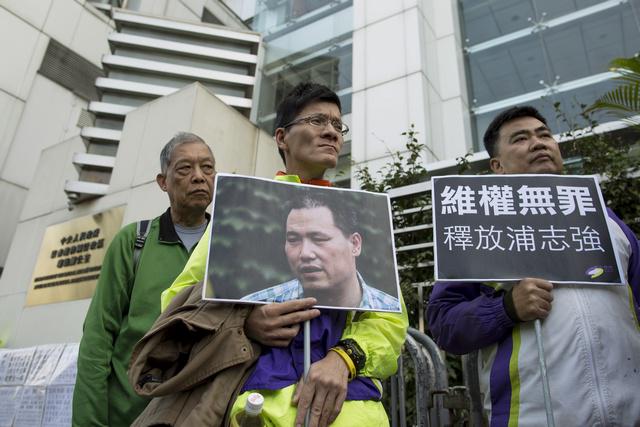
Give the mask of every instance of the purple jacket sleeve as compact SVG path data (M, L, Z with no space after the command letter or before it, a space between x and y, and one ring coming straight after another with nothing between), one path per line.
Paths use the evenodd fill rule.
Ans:
M477 283L445 282L437 282L432 292L427 310L427 316L430 329L437 344L446 351L455 354L465 354L498 342L511 332L514 323L507 314L503 306L503 292L497 292L491 287Z
M628 278L630 287L631 287L636 305L636 311L638 311L638 306L640 303L640 245L637 238L631 229L616 216L611 209L607 208L609 217L615 221L621 228L629 241L631 248L631 252L628 269Z

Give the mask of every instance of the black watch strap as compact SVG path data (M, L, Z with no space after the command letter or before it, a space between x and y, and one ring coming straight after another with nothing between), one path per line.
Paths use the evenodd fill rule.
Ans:
M361 348L354 339L346 339L338 342L337 345L343 348L354 364L356 372L360 372L364 367L366 360L366 356Z

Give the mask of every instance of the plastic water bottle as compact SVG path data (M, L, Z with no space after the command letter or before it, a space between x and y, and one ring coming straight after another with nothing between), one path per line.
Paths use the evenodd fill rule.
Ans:
M262 409L264 401L264 397L259 393L251 393L248 397L245 404L245 408L234 416L231 425L234 427L264 427L265 425L261 416Z

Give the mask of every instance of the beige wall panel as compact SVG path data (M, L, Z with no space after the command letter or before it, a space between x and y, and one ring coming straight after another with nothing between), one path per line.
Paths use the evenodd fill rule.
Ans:
M439 159L444 159L446 154L446 149L444 141L444 130L443 101L440 96L435 87L429 82L427 87L429 107L428 112L428 118L429 128L427 131L431 141L435 141L434 148L436 155Z
M423 74L424 72L430 82L437 87L439 87L439 70L437 62L437 40L432 27L428 21L421 14L420 22L421 32L424 38L424 44L422 48L423 56Z
M160 170L159 155L164 145L179 131L188 131L191 127L192 117L195 99L195 89L190 86L186 88L168 96L160 98L149 103L145 120L144 134L136 143L139 147L139 152L135 166L135 173L132 184L135 186L152 181ZM126 164L129 160L123 158L118 151L116 169L120 169L120 161ZM127 136L126 143L131 143Z
M203 3L214 16L221 21L224 26L231 28L244 30L248 29L247 25L243 22L242 18L234 13L226 6L217 0L208 0L204 1L200 0L184 0L191 4L196 4ZM250 8L249 2L244 3L244 9ZM253 15L246 16L241 10L240 15L245 16L246 19ZM229 5L230 1L224 1ZM255 8L255 4L250 5ZM239 9L231 9L236 11Z
M0 69L0 89L22 99L26 99L26 94L21 92L26 80L30 85L30 70L32 66L32 62L42 58L44 52L39 50L41 34L38 30L5 9L0 8L0 53L3 65Z
M51 4L51 0L0 0L0 7L4 7L30 24L38 29L42 28Z
M255 162L255 135L257 128L238 112L225 104L199 84L198 94L196 107L194 111L192 131L204 138L212 148L216 158L217 170L223 172L252 175Z
M461 96L462 92L466 90L462 85L463 80L460 75L462 68L459 69L457 50L459 49L455 38L452 33L451 35L438 39L437 44L437 60L439 71L439 75L447 77L440 79L439 92L443 99L448 99Z
M5 296L0 296L0 348L6 347L8 342L9 342L18 322L23 306L26 293L19 293Z
M10 148L5 165L2 171L2 178L25 187L29 187L36 169L37 159L41 150L56 144L62 140L65 134L69 134L68 124L75 122L72 118L74 113L77 121L78 108L73 102L77 99L72 93L42 76L38 75L35 80L33 87L20 121L13 143ZM74 126L78 134L80 129Z
M5 266L12 240L25 197L27 196L27 190L4 181L0 180L0 206L2 220L0 222L0 266Z
M206 2L205 0L181 0L181 3L187 8L200 20L202 15L203 9Z
M49 215L50 221L47 225L58 223L82 216L105 211L117 206L126 205L130 202L130 191L122 191L117 193L112 194L85 202L74 206L73 210L63 209L56 210ZM126 216L126 209L125 211L125 218Z
M454 33L455 26L454 17L455 0L438 0L436 1L432 1L434 14L433 25L437 38L445 37Z
M107 37L114 29L110 24L106 17L96 15L84 7L80 16L78 24L71 43L68 47L72 50L91 62L95 65L102 69L101 60L103 55L109 53L109 49Z
M173 94L148 103L128 114L125 123L110 187L110 192L115 192L154 181L159 169L159 153L166 142L179 131L191 131L202 137L213 149L219 171L253 174L256 166L256 136L257 128L233 108L228 107L204 87L195 83ZM282 168L270 136L264 134L268 141L261 141L270 148L264 148L257 164L261 171L269 177L275 168Z
M6 265L0 280L0 296L4 296L22 292L26 296L35 264L42 240L43 234L50 218L39 217L31 220L19 223L15 229L15 233L7 259Z
M367 149L364 139L364 135L366 135L366 91L353 92L352 99L352 107L350 131L352 141L351 146L351 160L355 163L363 162L367 157L366 153ZM358 139L354 141L354 135L357 135Z
M38 164L35 170L29 193L25 201L20 220L24 221L34 217L44 215L52 211L66 208L68 200L64 192L65 180L77 180L78 174L72 162L73 152L84 152L84 146L82 139L78 136L50 147L42 151Z
M156 174L159 169L159 157L160 149L155 153L141 153L142 146L141 142L144 138L150 104L147 103L127 114L124 124L120 141L116 157L116 164L109 183L109 192L112 193L128 189L133 185L134 178L137 169L143 167L137 163L140 156L147 156L156 160ZM147 170L143 175L151 176L151 171ZM151 162L149 162L147 167L151 168Z
M444 150L444 155L443 159L453 159L460 156L464 156L471 148L472 139L471 132L471 127L468 106L464 104L461 98L457 97L444 102L442 106L443 115L446 119L446 123L452 125L444 126L444 139L447 143L441 145ZM453 123L459 123L455 127Z
M427 88L428 82L424 74L420 72L416 72L406 77L408 110L408 117L405 123L405 129L402 131L408 130L411 124L415 124L415 129L418 133L417 137L420 142L426 145L426 149L422 159L429 162L439 160L433 153L433 147L440 142L432 140L429 136L428 129L429 125L427 120L429 104L428 103L428 90ZM399 140L403 143L401 150L406 150L406 139L403 135L398 135Z
M255 171L254 175L259 177L272 178L278 170L284 170L284 165L278 153L277 147L273 137L260 129L258 134L257 145L257 150Z
M365 5L364 10L366 24L370 24L381 20L393 15L397 14L402 11L403 7L402 1L362 1Z
M403 138L400 134L406 130L409 125L408 96L408 90L406 78L401 78L373 87L366 90L366 108L365 131L367 160L388 156L392 152L405 149L405 144ZM355 141L361 136L353 134L351 138ZM394 100L389 103L385 100Z
M127 207L123 221L123 226L130 223L145 219L151 219L162 214L169 206L169 200L167 195L159 187L154 180L154 182L149 183L138 186L129 191L129 195Z
M256 7L256 2L253 0L223 0L233 11L237 11L238 15L241 20L245 20L250 18L255 15ZM217 0L207 0L207 3L213 3Z
M90 303L90 299L24 308L19 318L15 328L8 341L8 346L12 348L20 348L43 344L79 342L81 338L84 319Z
M180 1L173 0L173 1L168 2L166 10L166 17L172 18L185 21L189 21L200 22L201 18L202 10L202 6L199 11L193 10L188 7Z
M152 15L162 16L166 13L167 4L169 0L140 0L139 3L140 5L137 11L141 13Z
M80 17L84 10L82 6L75 1L69 0L52 0L51 7L42 31L57 41L67 46L71 45L75 33L77 29Z
M40 33L32 52L31 58L24 75L18 94L21 99L28 99L32 87L45 54L50 38L43 33Z
M20 118L24 108L25 102L5 92L0 91L0 171L2 170L12 141L19 123Z

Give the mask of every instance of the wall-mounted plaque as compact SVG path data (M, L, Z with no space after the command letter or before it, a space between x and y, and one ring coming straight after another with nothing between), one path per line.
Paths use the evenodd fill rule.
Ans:
M88 298L92 296L95 288L107 247L121 226L125 207L116 207L103 212L81 217L62 223L49 226L45 231L34 271L26 304L28 306Z

